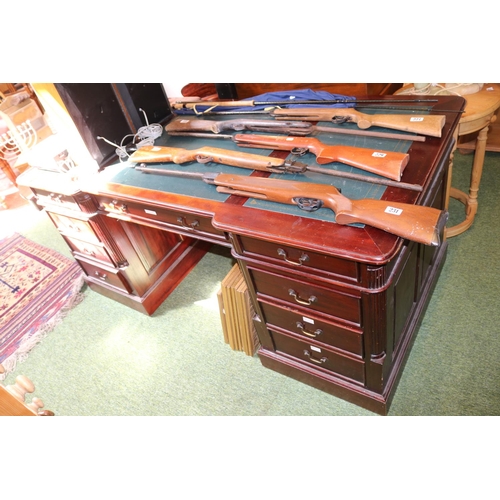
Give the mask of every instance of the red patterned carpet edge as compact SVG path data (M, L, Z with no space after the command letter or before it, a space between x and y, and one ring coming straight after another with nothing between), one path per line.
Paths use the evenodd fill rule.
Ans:
M62 255L56 251L34 242L14 232L11 236L0 240L0 380L5 379L6 375L15 369L17 363L25 360L30 352L64 317L70 309L82 300L83 296L80 291L84 283L84 274L77 262Z

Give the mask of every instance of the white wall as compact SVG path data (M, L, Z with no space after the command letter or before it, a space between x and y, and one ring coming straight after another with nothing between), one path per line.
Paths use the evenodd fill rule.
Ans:
M181 91L183 87L189 83L189 82L178 83L174 80L169 83L162 83L166 93L169 98L178 97L182 97L182 95Z

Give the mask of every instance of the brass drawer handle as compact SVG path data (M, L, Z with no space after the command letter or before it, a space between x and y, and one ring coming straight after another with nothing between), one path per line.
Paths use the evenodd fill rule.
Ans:
M277 252L279 256L283 257L283 260L288 263L296 266L300 266L304 264L303 263L308 261L310 257L306 254L302 253L302 254L298 261L296 261L289 259L287 253L284 249L278 247Z
M297 293L297 292L292 289L289 289L289 295L293 297L296 302L302 305L310 305L318 300L317 299L317 298L313 295L308 298L310 299L305 300L300 298Z
M309 337L314 338L315 338L323 333L322 329L318 329L313 332L307 330L305 326L302 322L297 322L296 324L297 328L301 331L301 333Z
M100 279L104 281L106 281L107 277L107 275L103 273L101 273L97 271L95 271L95 276Z
M49 196L48 196L51 201L53 201L61 203L63 195L61 194L50 193Z
M200 224L198 220L194 220L191 224L187 224L185 217L181 216L177 218L177 222L183 227L191 230L195 230Z
M127 212L127 205L123 203L119 203L117 200L113 200L109 205L109 207L113 210L124 213Z
M310 359L308 360L319 365L326 363L329 360L325 357L321 357L323 358L319 359L314 358L308 350L304 350L304 355Z

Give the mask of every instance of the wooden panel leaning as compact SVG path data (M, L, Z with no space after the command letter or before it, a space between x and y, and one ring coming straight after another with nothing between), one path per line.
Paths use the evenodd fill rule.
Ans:
M221 283L221 288L218 294L219 306L224 337L225 342L235 351L242 351L249 356L253 356L259 347L258 337L254 327L252 319L255 313L251 304L248 289L238 264L235 264L226 276Z

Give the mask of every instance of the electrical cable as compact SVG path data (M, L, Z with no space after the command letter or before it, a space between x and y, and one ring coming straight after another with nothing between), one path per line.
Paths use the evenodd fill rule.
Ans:
M126 148L129 147L124 145L125 140L132 136L132 144L135 150L147 145L154 145L155 140L162 135L163 129L161 125L157 123L149 124L147 116L143 109L139 108L139 110L143 113L146 123L146 125L139 128L135 134L129 134L123 137L119 145L114 143L103 137L97 135L97 139L102 140L115 147L115 151L121 162L126 161L130 155Z

